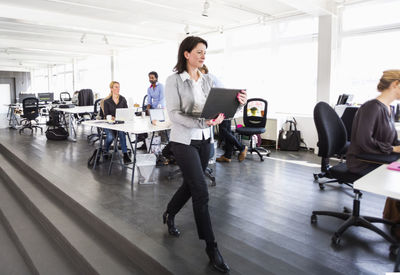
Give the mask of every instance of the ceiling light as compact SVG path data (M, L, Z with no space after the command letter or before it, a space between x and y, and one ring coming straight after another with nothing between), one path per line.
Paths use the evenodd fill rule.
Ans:
M83 33L82 38L81 36L80 42L83 43L85 42L86 34L87 33Z
M223 34L224 30L223 26L222 25L218 27L218 32L221 34Z
M187 35L191 34L190 33L189 25L185 25L184 30L185 34Z
M203 7L202 16L207 17L208 17L208 10L210 6L209 2L207 1L209 0L205 0Z
M107 35L103 35L103 40L106 45L109 45L109 42L106 36Z

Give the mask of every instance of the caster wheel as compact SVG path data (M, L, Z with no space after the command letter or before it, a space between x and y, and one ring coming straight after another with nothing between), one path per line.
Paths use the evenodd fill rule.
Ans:
M313 214L311 216L311 224L316 224L317 222L317 215Z
M340 237L335 233L332 237L331 241L333 245L339 245L340 243Z
M392 244L389 249L390 251L390 255L395 257L395 255L396 257L399 251L399 249L398 245L394 245Z
M325 189L325 185L321 183L319 185L320 190L324 190Z
M352 212L349 208L345 207L343 209L343 213L351 213Z
M269 153L265 156L270 157L270 153Z
M314 180L317 181L318 181L319 177L318 178L318 174L313 174Z

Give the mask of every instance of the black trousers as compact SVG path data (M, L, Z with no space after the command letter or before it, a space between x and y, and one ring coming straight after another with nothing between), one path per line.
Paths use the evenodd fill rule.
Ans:
M211 146L209 138L208 140L192 140L190 145L172 142L171 148L177 163L181 170L183 175L183 183L176 192L167 206L167 212L171 215L176 215L185 204L192 197L193 210L199 238L208 242L214 242L215 238L213 232L208 207L209 196L207 184L204 176L204 172L208 164L210 153Z
M238 151L243 151L245 148L245 146L239 142L233 134L231 130L231 121L229 120L224 120L219 126L219 130L221 135L225 142L225 151L224 155L225 157L230 159L232 156L234 147L236 147Z

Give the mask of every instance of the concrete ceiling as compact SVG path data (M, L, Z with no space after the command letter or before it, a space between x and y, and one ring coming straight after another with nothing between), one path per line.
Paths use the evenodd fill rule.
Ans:
M102 55L111 55L113 51L124 49L146 46L167 41L180 41L187 31L195 35L199 35L217 31L221 26L226 29L258 22L287 17L299 14L311 14L317 16L323 14L332 14L334 5L343 0L208 0L208 17L202 16L205 0L96 0L0 0L0 70L29 70L50 65L71 63L73 58L84 58L89 55L97 54Z

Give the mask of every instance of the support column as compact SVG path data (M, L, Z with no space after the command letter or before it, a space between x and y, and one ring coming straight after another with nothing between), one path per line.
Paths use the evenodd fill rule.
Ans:
M72 61L73 78L73 89L72 93L73 93L78 90L79 84L79 73L77 61L75 58Z
M334 70L335 64L334 62L337 50L337 36L338 30L337 17L333 15L325 15L319 17L318 42L318 58L317 81L317 102L324 101L330 104L334 103L336 95L334 91Z

